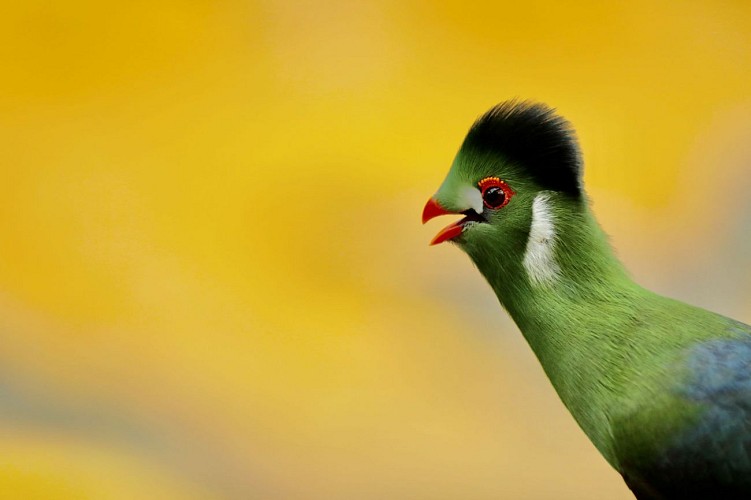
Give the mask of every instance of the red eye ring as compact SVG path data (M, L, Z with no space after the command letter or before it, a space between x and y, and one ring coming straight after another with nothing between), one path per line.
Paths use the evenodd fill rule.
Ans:
M505 207L516 192L512 188L498 177L487 177L478 182L478 186L481 192L484 204L487 208L496 210Z

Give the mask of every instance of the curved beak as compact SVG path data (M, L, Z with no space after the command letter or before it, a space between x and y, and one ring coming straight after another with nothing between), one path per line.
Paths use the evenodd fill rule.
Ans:
M457 214L463 213L447 209L438 203L438 201L431 197L426 204L423 210L422 217L422 223L424 224L430 220L440 215ZM460 235L463 230L460 220L445 227L431 240L430 245L435 245L454 238Z
M422 223L425 224L430 220L436 217L441 215L454 214L459 212L454 212L447 209L440 205L435 198L429 199L424 208L422 214Z

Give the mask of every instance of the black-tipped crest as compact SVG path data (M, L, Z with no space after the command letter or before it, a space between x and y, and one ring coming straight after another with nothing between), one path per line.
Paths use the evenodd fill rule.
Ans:
M462 146L463 151L488 152L499 155L509 162L519 165L542 187L578 197L582 195L581 179L582 165L578 144L573 130L567 121L555 113L554 109L542 104L512 100L497 105L480 117L472 126Z

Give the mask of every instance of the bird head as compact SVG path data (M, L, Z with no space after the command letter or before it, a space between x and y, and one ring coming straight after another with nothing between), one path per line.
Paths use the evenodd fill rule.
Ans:
M578 144L571 126L550 108L542 104L514 101L508 101L493 107L472 125L442 185L425 206L422 217L424 223L439 215L460 214L464 217L441 230L432 240L431 245L449 241L457 244L476 261L483 255L522 255L529 250L527 243L534 234L543 244L556 238L555 220L564 216L567 207L585 204L581 180L582 167Z

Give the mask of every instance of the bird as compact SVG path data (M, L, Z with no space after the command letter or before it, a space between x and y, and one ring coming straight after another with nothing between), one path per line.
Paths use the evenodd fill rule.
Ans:
M524 337L566 408L606 461L620 473L636 499L751 498L751 327L738 321L653 292L637 284L613 252L609 239L595 218L583 182L583 160L573 125L546 104L515 99L493 106L472 124L441 185L422 210L422 224L440 215L459 214L464 217L441 230L430 243L452 242L470 257Z

